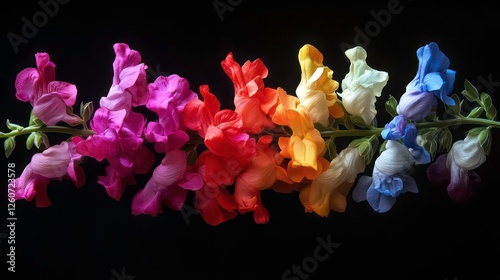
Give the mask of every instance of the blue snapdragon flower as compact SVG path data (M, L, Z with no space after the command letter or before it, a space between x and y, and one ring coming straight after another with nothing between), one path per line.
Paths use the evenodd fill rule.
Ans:
M411 169L415 162L412 154L407 147L397 141L389 140L386 145L386 149L382 152L375 162L372 177L368 176L361 176L353 190L352 194L352 198L357 202L367 201L372 208L376 211L382 213L389 211L395 203L398 196L403 193L408 192L418 193L418 189L415 180L407 174Z
M456 71L449 69L450 63L449 59L439 48L435 41L417 49L417 55L419 62L417 73L414 79L407 85L405 93L401 96L400 101L397 107L397 113L403 115L405 118L417 121L424 119L431 111L433 107L437 106L437 97L446 104L450 105L454 105L455 101L448 95L452 92L456 74Z
M381 133L382 138L386 140L398 140L402 139L404 144L408 149L413 156L416 163L419 164L425 164L430 163L431 159L430 155L425 148L417 144L417 137L418 133L416 125L412 122L408 122L402 115L395 116L388 124L387 123Z

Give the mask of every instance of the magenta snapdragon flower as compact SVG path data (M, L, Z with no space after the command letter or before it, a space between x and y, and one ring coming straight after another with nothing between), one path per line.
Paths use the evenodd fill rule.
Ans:
M153 216L163 212L163 205L178 211L183 207L188 191L195 191L201 189L204 183L200 174L188 171L187 156L184 150L175 150L166 153L160 165L155 168L151 177L144 188L136 194L132 202L132 211L133 215L146 214Z
M145 105L149 97L146 80L145 65L140 63L141 57L137 51L130 49L126 44L118 43L114 45L116 56L113 64L114 74L112 85L107 96L100 99L100 107L96 111L93 118L90 122L90 126L95 133L84 140L80 140L76 148L78 152L83 155L92 157L99 161L106 159L109 163L104 176L99 176L98 183L105 187L108 195L117 200L120 199L127 185L135 184L135 174L146 174L154 164L155 154L144 145L143 133L146 123L145 115L132 111L133 106Z
M143 63L141 63L141 56L139 52L130 48L126 43L117 43L113 45L116 56L113 65L113 69L114 73L112 85L107 96L101 98L100 102L100 106L109 108L111 110L116 110L125 109L129 112L133 106L134 107L145 105L148 100L149 96L147 85L146 72L147 66Z
M49 55L43 51L35 54L37 68L27 68L23 70L17 75L15 83L16 92L16 96L20 101L29 102L33 107L33 114L44 123L48 125L54 125L61 121L71 125L79 124L81 121L79 117L73 114L68 114L69 109L75 104L77 93L77 89L75 85L65 82L55 80L55 72L56 66L50 59Z
M181 117L184 106L191 100L197 98L197 94L189 89L189 83L186 79L174 74L167 77L163 76L158 77L154 82L148 85L150 95L146 107L158 115L158 119L148 123L144 131L147 140L155 143L155 148L156 152L163 153L173 150L180 149L189 139L184 123Z
M24 169L20 177L16 178L15 184L16 188L15 198L30 201L35 197L37 207L49 207L51 203L47 195L47 187L51 180L57 180L68 179L72 180L77 187L82 187L85 183L85 174L83 169L79 165L82 155L76 152L76 142L80 141L76 139L73 141L64 141L58 145L54 145L45 150L41 153L37 153L33 155L31 161Z

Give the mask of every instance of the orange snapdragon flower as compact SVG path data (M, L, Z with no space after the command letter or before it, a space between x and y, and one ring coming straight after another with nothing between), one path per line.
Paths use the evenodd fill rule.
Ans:
M281 103L277 106L275 114L273 114L272 119L277 124L289 126L293 134L289 137L279 137L278 144L280 148L280 154L285 158L290 159L286 169L286 173L289 179L294 182L300 182L305 178L311 180L316 178L329 167L329 161L323 158L326 148L325 142L320 133L314 126L313 121L306 107L302 106L298 98L287 94L282 88L278 88L277 92Z
M225 72L233 82L235 94L234 99L235 111L241 115L243 124L243 129L247 132L253 134L259 134L263 129L275 127L269 116L274 110L278 103L278 97L275 89L267 87L265 87L263 79L267 77L269 71L260 58L253 61L247 60L241 67L234 59L232 53L229 53L224 61L220 63Z

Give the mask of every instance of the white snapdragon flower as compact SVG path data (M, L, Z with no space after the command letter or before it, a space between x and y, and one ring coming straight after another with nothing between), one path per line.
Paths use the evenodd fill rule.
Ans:
M376 98L381 96L381 91L388 81L388 72L380 71L370 68L366 62L367 54L365 50L362 47L359 46L346 50L345 54L350 61L350 70L349 72L342 81L342 93L338 93L342 99L342 103L346 111L350 114L355 116L359 116L364 120L365 124L371 124L377 113L375 106Z

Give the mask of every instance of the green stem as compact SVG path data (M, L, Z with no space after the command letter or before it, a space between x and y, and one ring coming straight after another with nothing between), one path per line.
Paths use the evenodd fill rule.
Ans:
M486 126L496 128L500 128L500 122L492 120L480 118L453 118L455 119L450 119L431 122L426 122L418 123L416 124L419 129L425 128L440 127L445 127L459 125L473 125Z
M28 127L11 131L7 133L0 133L0 138L5 138L29 134L33 132L54 133L69 134L67 135L87 137L96 133L92 130L75 128L60 126L30 126ZM455 118L453 119L441 120L429 122L423 122L415 123L418 129L438 127L440 128L459 125L473 125L486 126L494 128L500 128L500 122L492 120L480 118ZM380 127L381 128L359 129L329 130L320 132L323 138L338 137L360 137L378 135L381 133L384 128ZM194 144L203 142L203 139L191 139L190 143ZM281 130L279 134L273 135L273 133L269 133L274 137L279 136L285 136Z
M429 122L422 122L416 123L417 128L419 129L436 127L440 128L459 125L474 125L485 126L495 128L500 128L500 122L492 120L480 118L455 118L453 119L441 120ZM361 137L365 136L380 135L380 134L384 128L373 128L369 129L364 129L342 130L335 130L321 131L322 138L337 137L346 137L357 136Z
M35 132L51 133L55 133L68 134L74 136L79 136L86 137L94 134L95 132L93 130L73 128L69 127L59 126L30 126L25 128L14 130L7 133L0 133L0 138L5 138L23 135L28 134Z

